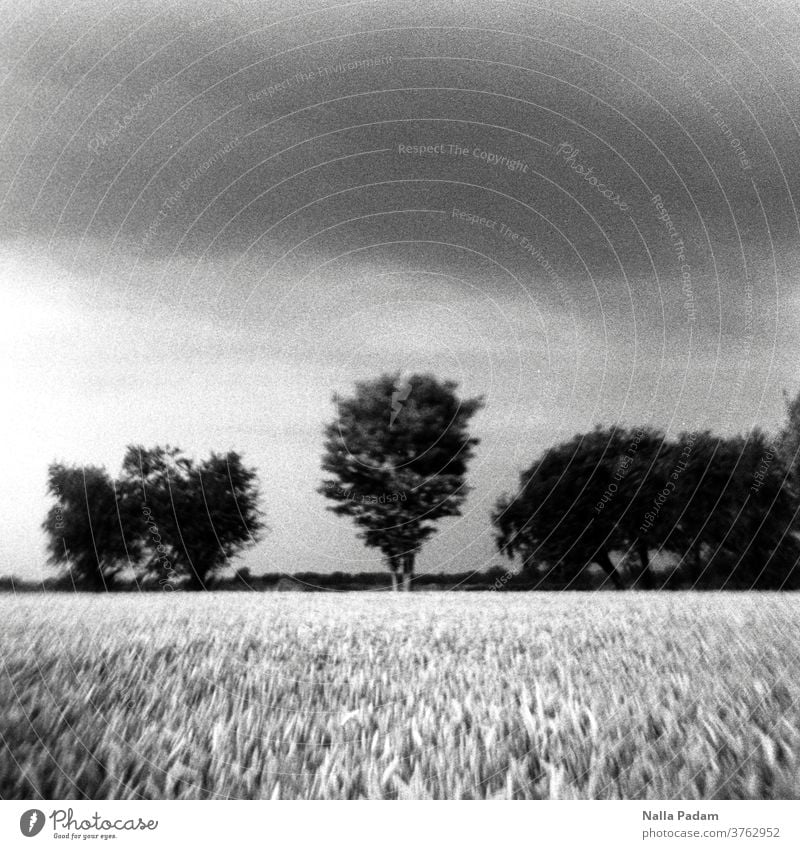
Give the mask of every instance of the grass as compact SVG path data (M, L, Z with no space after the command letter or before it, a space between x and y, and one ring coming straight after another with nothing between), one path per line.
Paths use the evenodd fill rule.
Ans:
M288 594L0 597L0 714L4 719L0 749L0 798L658 798L800 798L800 595L649 593L541 594Z

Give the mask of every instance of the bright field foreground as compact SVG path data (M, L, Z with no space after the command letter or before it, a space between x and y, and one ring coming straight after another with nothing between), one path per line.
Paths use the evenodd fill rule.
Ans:
M800 798L800 596L759 594L643 594L629 593L386 595L251 594L0 597L0 636L5 664L0 676L0 708L5 746L0 751L0 797L91 798L359 798L685 798Z

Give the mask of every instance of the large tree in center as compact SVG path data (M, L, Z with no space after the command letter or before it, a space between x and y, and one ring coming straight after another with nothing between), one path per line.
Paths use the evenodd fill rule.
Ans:
M326 428L322 469L329 474L318 491L336 503L329 508L336 514L352 517L366 545L380 550L390 570L395 590L401 573L405 591L411 588L415 558L423 543L435 532L435 522L447 516L458 516L469 490L464 478L478 440L468 434L469 421L483 405L482 398L459 399L455 381L440 381L428 373L405 376L385 374L375 380L358 383L353 397L333 396L338 415Z

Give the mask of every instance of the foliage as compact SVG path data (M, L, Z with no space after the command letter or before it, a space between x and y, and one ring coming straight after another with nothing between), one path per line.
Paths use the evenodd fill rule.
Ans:
M259 496L255 470L245 466L237 453L213 454L199 462L189 458L176 448L130 446L125 456L120 477L113 481L104 469L53 464L49 470L48 491L55 501L44 521L51 563L66 567L75 584L93 589L110 588L118 582L120 570L129 565L145 580L155 579L163 589L172 589L185 580L192 589L206 588L212 577L240 551L257 540L265 526L258 505Z
M81 467L54 463L48 469L47 492L56 502L49 510L42 525L46 535L49 562L64 569L74 585L97 591L112 588L120 571L139 556L141 550L140 537L136 531L137 521L131 509L130 493L123 487L117 487L104 468L92 466Z
M623 581L609 557L611 551L625 546L625 538L617 521L606 517L619 514L612 505L617 498L615 477L625 446L625 433L618 429L604 429L599 427L590 433L577 435L570 440L545 451L541 458L521 474L518 492L513 497L501 496L491 518L496 527L498 548L510 557L521 554L524 569L541 569L577 575L591 562L596 562L618 587Z
M191 589L205 589L211 578L245 547L257 541L264 525L258 502L259 497L255 470L244 465L239 453L212 454L199 462L185 456L180 450L169 446L146 449L141 446L129 446L123 462L123 479L131 486L137 486L142 510L148 521L148 530L144 543L146 554L144 570L155 576L170 571L187 577Z
M318 491L336 503L330 508L334 513L352 517L366 545L380 550L394 576L403 568L405 589L409 589L415 558L422 545L435 531L435 523L444 517L458 516L469 490L464 477L478 440L468 434L468 422L482 406L481 398L462 400L456 396L457 384L427 375L402 376L385 374L376 380L358 383L353 397L334 396L338 415L326 428L322 469L329 474Z
M609 557L613 550L639 559L630 583L643 589L655 588L659 580L651 569L651 553L674 555L678 570L692 586L751 588L788 588L800 585L800 548L797 537L798 493L785 462L766 435L756 429L746 436L722 437L707 432L684 433L671 442L660 432L645 427L627 430L597 428L549 450L521 476L518 492L500 499L492 516L499 549L511 557L520 554L527 569L562 569L574 577L592 560L602 567L619 587L624 581Z
M775 446L778 451L785 466L789 469L795 486L800 486L800 392L792 398L784 390L784 397L786 416L786 420L777 437Z

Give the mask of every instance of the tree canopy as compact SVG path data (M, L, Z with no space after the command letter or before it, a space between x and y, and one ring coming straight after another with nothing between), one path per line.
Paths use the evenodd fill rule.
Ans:
M719 437L707 431L680 434L675 440L667 440L663 433L649 428L599 428L547 450L521 477L518 492L500 498L492 515L499 550L512 557L520 554L525 569L544 571L555 569L575 575L594 561L617 587L627 583L645 589L682 580L690 586L777 588L800 584L797 514L798 494L785 459L758 429L745 436ZM651 567L652 554L669 555L677 564L672 574L658 578ZM629 566L627 575L610 559L613 551Z
M95 588L110 587L120 570L129 565L145 580L155 580L167 590L183 584L192 589L206 589L210 579L238 553L258 540L265 526L258 504L259 496L255 470L245 466L238 452L213 453L198 462L176 448L130 446L124 458L120 477L113 481L104 469L68 467L58 464L51 465L47 488L56 501L44 521L51 562L65 567L76 582Z
M428 373L406 376L385 374L375 380L358 383L351 397L334 396L337 417L326 427L322 469L329 474L318 491L336 503L329 508L336 514L352 517L366 546L380 549L393 575L404 574L404 588L410 589L415 557L424 542L435 532L435 524L444 517L457 516L470 490L465 481L468 463L479 441L468 433L469 422L482 405L482 399L459 399L456 382L440 381Z
M55 502L48 512L42 526L46 535L49 562L65 570L74 583L95 590L111 589L119 573L125 566L137 560L141 552L141 537L137 530L138 524L125 488L117 487L104 468L93 466L68 466L61 463L52 463L48 469L47 490Z

